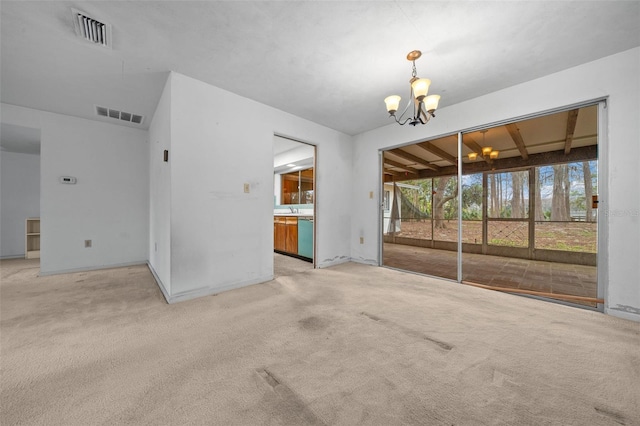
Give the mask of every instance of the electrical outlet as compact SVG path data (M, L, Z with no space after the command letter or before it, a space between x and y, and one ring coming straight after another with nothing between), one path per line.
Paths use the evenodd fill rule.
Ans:
M92 240L84 240L84 247L87 248L91 248L92 246Z
M246 193L250 193L250 185L249 183L245 183L244 186L244 192Z
M360 237L360 244L364 244L364 237Z

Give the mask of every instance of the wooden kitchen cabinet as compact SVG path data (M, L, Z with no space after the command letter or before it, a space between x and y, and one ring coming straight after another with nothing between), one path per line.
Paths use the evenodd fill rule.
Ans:
M297 254L298 248L298 232L297 217L274 216L274 249L277 251L294 254Z
M285 251L289 253L298 254L298 230L297 217L286 217L286 238Z
M286 251L286 217L280 217L276 216L274 219L274 249L278 251Z

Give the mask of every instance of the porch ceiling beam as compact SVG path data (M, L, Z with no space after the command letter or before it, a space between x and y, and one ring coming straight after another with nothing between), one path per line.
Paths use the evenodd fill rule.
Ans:
M395 177L405 177L405 174L403 173L387 169L384 169L383 173L385 174L383 175L387 175Z
M393 150L387 151L390 153L406 160L414 162L422 165L432 170L436 171L440 169L440 167L436 165L432 164L428 161L424 159L409 153L398 148Z
M592 145L572 149L569 155L565 155L563 150L554 151L536 154L531 154L526 161L520 157L513 157L493 160L491 164L479 161L471 163L464 163L462 173L465 175L490 171L497 171L519 169L534 166L540 166L584 161L597 159L597 145ZM421 170L419 173L419 178L427 178L456 175L457 171L457 166L446 166L437 171L429 170ZM403 179L408 181L408 178Z
M416 144L421 148L447 161L451 164L457 164L457 158L453 156L441 149L436 146L430 142L424 142Z
M575 109L569 111L568 115L566 131L565 144L564 153L568 154L570 153L575 129L577 121L577 118L579 110Z
M515 122L510 124L506 124L505 126L516 146L520 152L521 155L524 160L528 159L528 153L524 141L520 132Z
M417 174L418 172L417 170L409 165L406 165L396 161L390 159L385 156L384 159L384 164L387 164L396 168L399 168L406 171L410 173Z

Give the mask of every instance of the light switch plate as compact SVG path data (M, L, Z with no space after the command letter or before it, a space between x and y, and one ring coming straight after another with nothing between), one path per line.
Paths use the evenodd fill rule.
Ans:
M246 193L250 193L250 185L249 183L245 183L244 186L244 192Z

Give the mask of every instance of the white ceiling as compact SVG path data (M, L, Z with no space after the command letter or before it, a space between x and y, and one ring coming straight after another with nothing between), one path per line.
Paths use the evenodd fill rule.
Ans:
M463 2L365 1L223 1L63 2L1 1L1 102L103 121L110 119L94 116L95 104L147 116L141 128L148 128L170 69L352 135L390 123L382 98L395 93L406 97L412 65L404 58L413 48L423 50L423 57L416 62L419 76L432 79L431 93L442 94L441 108L472 98L640 45L640 2L602 1ZM96 47L75 36L71 19L71 6L113 25L113 50Z

